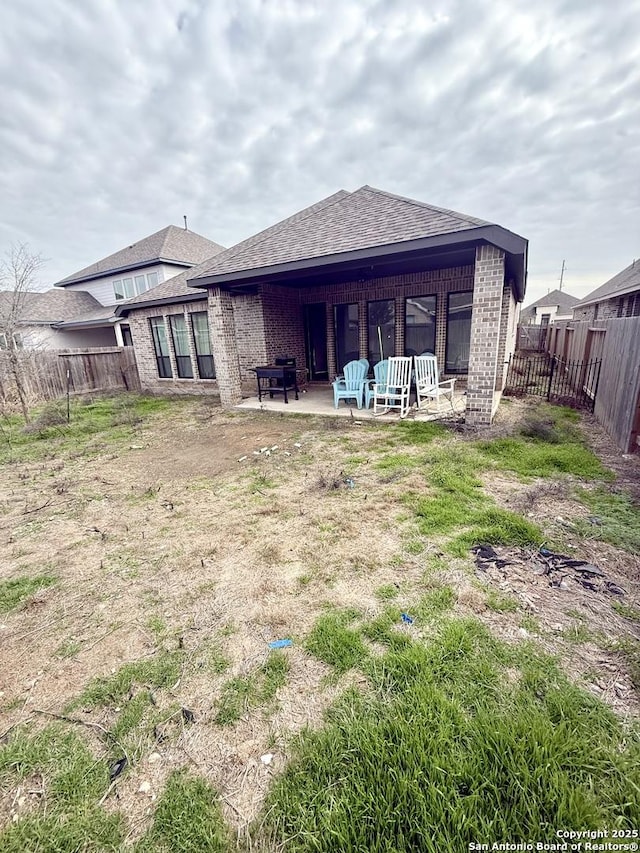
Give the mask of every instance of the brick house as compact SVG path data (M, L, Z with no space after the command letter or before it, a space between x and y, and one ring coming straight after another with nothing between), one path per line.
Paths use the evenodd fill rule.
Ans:
M573 319L594 321L625 317L640 316L640 260L634 260L632 264L590 293L575 305L573 311Z
M234 406L256 382L250 369L284 354L295 357L310 383L328 383L351 358L367 357L372 364L382 356L435 352L446 375L456 375L467 379L467 423L489 424L495 409L495 391L502 389L506 360L514 345L518 303L525 297L527 240L497 225L365 186L352 193L342 190L118 307L117 313L128 318L143 386L149 390L208 391L217 385L223 406Z
M59 308L53 327L58 347L94 347L131 345L130 327L115 314L116 306L134 295L146 292L219 252L224 248L187 228L170 225L68 276L55 284L63 292L49 291L51 305ZM85 300L84 312L65 311L66 304L74 305L73 297L80 305L80 293Z

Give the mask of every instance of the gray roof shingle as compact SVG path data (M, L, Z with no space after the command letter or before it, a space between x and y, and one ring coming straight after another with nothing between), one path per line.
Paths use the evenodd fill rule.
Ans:
M139 304L148 305L157 302L163 302L169 299L188 296L194 299L201 298L207 293L188 286L187 282L191 279L206 275L208 270L221 252L211 256L202 263L183 272L147 291L122 303L120 312L125 313ZM251 236L234 247L250 247L262 240L265 235L274 236L281 232L289 225L303 220L326 207L330 206L349 195L346 191L342 190L334 194L255 235ZM225 254L234 250L226 249Z
M548 306L550 307L557 306L560 310L565 309L569 312L580 300L567 292L556 289L524 308L521 313L521 318L524 319L535 314L535 308Z
M221 275L357 250L472 229L493 224L480 219L399 196L368 186L364 186L351 193L343 190L217 255L202 272L190 271L189 280Z
M224 247L189 230L171 225L78 271L56 283L56 286L63 287L69 284L87 280L113 272L161 261L172 262L189 266L200 263L212 257L218 252L223 251Z
M590 293L579 302L580 306L586 305L629 293L640 289L640 260L634 260L631 265L626 268L599 287Z
M71 291L51 289L41 292L24 292L19 321L24 324L52 324L67 320L75 319L85 314L102 308L99 302L89 293L82 291ZM0 317L9 306L13 297L13 293L5 291L0 294ZM111 315L114 309L109 309Z

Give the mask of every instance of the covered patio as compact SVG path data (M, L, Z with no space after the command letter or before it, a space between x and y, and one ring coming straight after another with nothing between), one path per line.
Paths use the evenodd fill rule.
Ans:
M367 359L371 367L388 356L413 356L426 352L435 353L442 378L453 377L466 382L465 419L471 426L490 424L504 380L504 367L514 342L518 303L524 295L527 241L497 225L364 186L354 193L340 192L216 256L210 266L188 282L190 287L207 289L209 326L222 405L260 408L255 391L255 367L273 365L283 357L294 358L308 389L297 403L268 399L261 407L285 411L313 405L316 413L336 414L328 385L351 360ZM354 408L362 418L373 415Z
M233 408L240 410L258 411L296 415L309 415L346 418L361 420L397 421L399 417L397 411L375 415L373 407L358 409L354 401L340 401L336 409L331 386L314 383L300 389L298 401L292 393L286 405L281 395L277 395L272 399L264 393L260 402L258 395L246 397ZM433 401L418 411L414 401L411 406L408 418L427 421L457 418L464 416L466 407L466 390L462 387L454 390L453 401L443 400L437 403Z

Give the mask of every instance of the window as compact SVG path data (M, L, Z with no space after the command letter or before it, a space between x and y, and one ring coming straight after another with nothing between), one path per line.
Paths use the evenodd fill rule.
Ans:
M368 322L368 361L373 365L385 358L395 355L395 303L393 299L368 302L367 306Z
M116 301L131 298L136 295L139 295L157 285L159 281L159 277L157 272L145 274L139 274L133 277L127 277L113 281L114 294Z
M448 293L446 344L445 371L449 373L468 373L471 330L473 291L464 292L454 293Z
M190 314L199 375L201 379L216 379L214 361L211 349L207 312L203 311Z
M336 350L337 367L339 373L348 362L359 359L359 328L358 303L336 305L334 309Z
M169 354L169 348L164 321L162 317L153 317L149 319L153 339L159 378L172 378L172 373Z
M435 354L436 295L407 298L405 302L405 356L413 356L425 353Z
M540 323L541 327L547 327L549 324L551 315L546 313L545 314L541 314Z
M170 324L174 348L178 377L193 379L193 370L189 350L188 332L184 314L176 314L169 317Z

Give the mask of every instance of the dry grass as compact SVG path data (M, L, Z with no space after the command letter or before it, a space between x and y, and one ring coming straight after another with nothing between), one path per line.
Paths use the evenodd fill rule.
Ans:
M415 600L436 584L449 584L455 591L455 613L477 614L505 639L519 639L525 614L541 621L540 641L549 651L568 651L565 629L577 620L566 612L577 608L589 624L607 623L607 633L628 628L606 603L588 596L560 602L556 591L532 588L531 578L493 577L486 581L519 597L518 613L492 612L468 560L439 557L439 541L420 536L413 515L406 508L406 495L427 490L421 462L425 447L406 445L395 468L387 427L345 424L338 430L325 429L308 420L230 415L195 404L142 427L134 447L105 447L90 456L39 461L5 468L0 484L0 549L3 553L2 578L51 573L59 580L2 618L1 732L34 716L34 708L60 712L97 675L110 675L128 662L156 655L160 649L180 649L184 656L180 678L159 699L161 707L181 706L194 712L195 724L176 723L163 743L142 739L140 757L118 783L118 801L107 799L109 807L126 813L132 841L145 832L155 800L172 771L189 764L221 791L225 819L242 836L259 812L272 777L285 766L291 734L318 725L331 702L357 675L329 678L330 668L303 652L302 641L327 607L354 608L366 619L380 614L386 606L375 590L395 584L401 602ZM287 680L273 705L249 708L235 726L220 727L215 721L221 691L227 679L247 677L267 661L269 641L292 637ZM552 535L558 532L557 516L568 516L574 504L557 485L523 484L505 473L485 481L495 500L530 515ZM572 653L576 673L599 669L591 684L620 711L638 710L622 668L597 644L584 644ZM617 578L627 575L633 559L602 543L588 543L588 556ZM113 708L97 708L85 719L108 727L117 713ZM225 672L210 666L212 648L229 662ZM275 755L270 765L260 761L265 752ZM146 780L150 791L138 792Z

